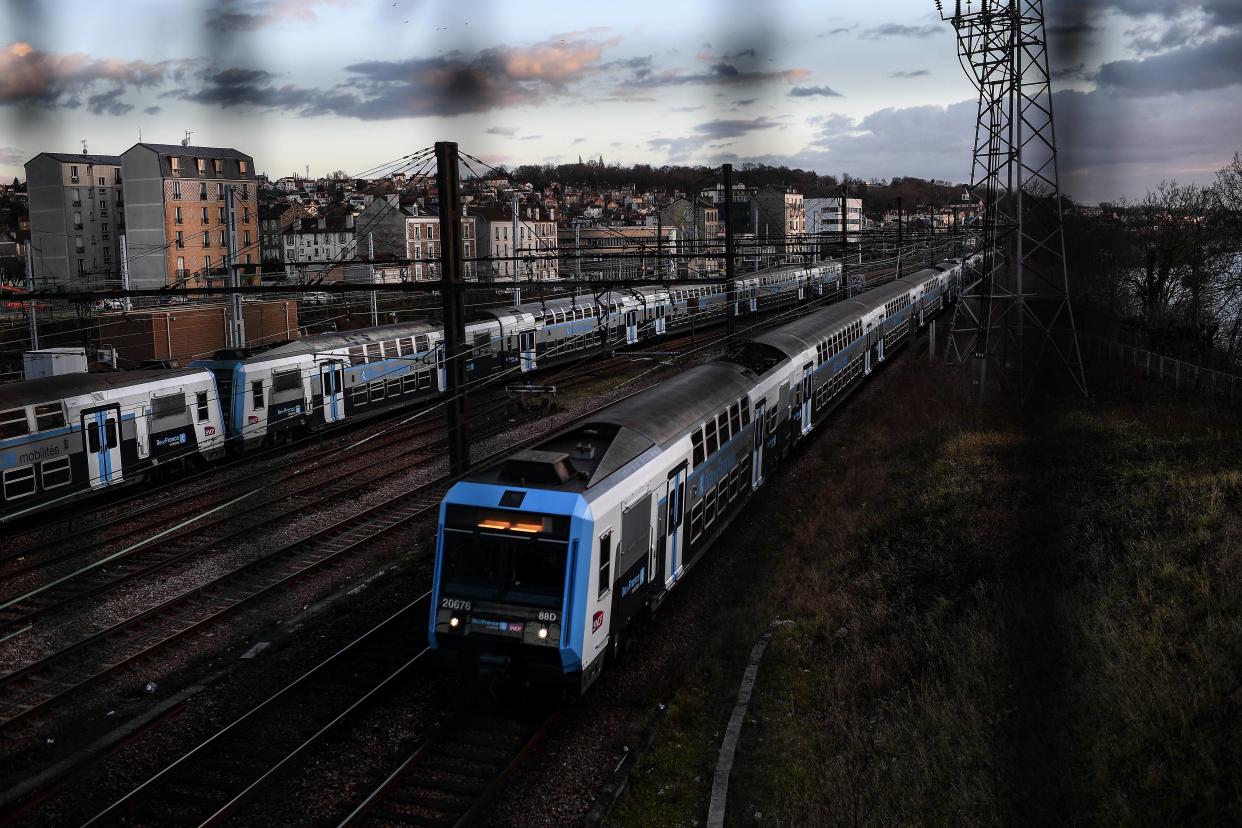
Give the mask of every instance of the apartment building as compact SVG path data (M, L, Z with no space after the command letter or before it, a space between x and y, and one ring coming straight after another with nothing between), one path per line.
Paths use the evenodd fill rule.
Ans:
M483 264L491 266L480 270L480 278L512 279L516 276L522 279L540 280L558 278L558 235L556 225L541 207L519 206L516 222L512 209L497 207L470 208L469 213L474 220L480 254L493 260Z
M252 158L236 149L162 144L138 143L122 154L121 176L125 186L125 207L130 283L133 288L156 288L172 285L194 287L220 283L227 278L228 255L226 213L226 190L233 187L236 215L237 262L242 284L258 284L261 258L257 195L257 180Z
M30 210L33 277L37 286L82 289L117 286L120 275L119 236L125 232L125 207L121 156L57 153L40 153L25 164Z
M771 247L777 254L796 254L805 252L806 225L804 196L791 188L768 186L757 188L751 202L752 232L764 242L763 247Z
M356 259L358 252L358 244L355 234L355 223L353 214L296 218L282 233L285 260L286 264L342 262Z
M366 233L372 236L376 260L398 259L397 265L385 265L385 272L396 272L401 281L440 279L440 216L423 212L413 203L401 204L398 194L390 194L371 200L357 217L355 224L360 255L365 257L367 249ZM478 256L479 218L463 214L461 221L465 278L475 278L480 269L474 259Z
M558 231L560 246L567 254L567 268L585 278L626 279L662 276L673 277L674 273L659 270L661 261L658 253L677 251L680 237L678 227L662 226L590 226L562 228Z

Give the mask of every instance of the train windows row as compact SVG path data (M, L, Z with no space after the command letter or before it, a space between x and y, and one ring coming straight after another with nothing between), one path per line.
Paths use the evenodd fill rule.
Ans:
M430 338L426 335L421 334L388 341L351 346L349 350L350 364L355 366L390 358L409 356L419 353L424 353L430 350Z
M690 518L690 528L691 542L697 540L714 522L717 517L723 515L729 503L736 499L745 489L751 479L751 456L748 451L742 457L739 463L714 486L708 490L702 499L691 507Z
M36 490L35 481L35 468L34 464L6 470L3 476L3 486L5 499L10 501L34 494ZM68 485L71 481L70 458L64 457L44 461L38 464L43 489L48 490Z
M693 464L696 468L738 434L750 421L750 413L747 401L743 396L724 410L691 433Z
M862 321L856 321L826 339L817 345L817 365L821 365L843 350L851 343L860 337L862 333Z
M355 406L359 406L389 398L426 390L431 387L431 370L422 370L415 372L407 373L399 377L377 380L355 386L352 391L352 400Z
M32 433L30 420L25 407L0 411L0 440L23 436ZM58 428L62 428L67 424L62 403L58 401L33 406L34 432L41 432Z
M908 293L886 303L886 316L890 316L897 311L910 306L911 302Z

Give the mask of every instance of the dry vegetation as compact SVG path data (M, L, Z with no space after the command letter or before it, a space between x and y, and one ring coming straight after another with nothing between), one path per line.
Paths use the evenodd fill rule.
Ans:
M691 825L704 820L716 750L751 642L767 628L775 634L760 671L730 788L728 823L793 825L1058 823L1237 824L1242 821L1242 542L1242 444L1237 417L1175 400L1150 387L1109 390L1090 408L1064 407L1021 413L999 408L969 415L924 371L906 361L853 403L753 505L743 528L720 551L723 560L764 561L749 586L719 611L731 634L705 646L612 819L615 824ZM795 623L769 628L777 615Z

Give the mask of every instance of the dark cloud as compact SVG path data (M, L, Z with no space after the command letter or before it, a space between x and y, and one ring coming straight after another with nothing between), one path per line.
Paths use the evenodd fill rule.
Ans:
M812 97L816 96L831 97L844 97L842 94L827 86L814 86L808 87L796 86L790 90L790 96L797 97Z
M923 69L918 69L916 70L903 70L894 72L889 74L889 78L897 78L904 79L928 76L930 75L929 70Z
M942 31L942 26L934 24L914 26L890 23L863 30L860 36L866 39L877 39L897 37L927 38Z
M587 137L577 137L572 141L572 145L576 145L584 143L587 141Z
M507 137L512 137L516 135L518 131L517 127L497 126L492 126L485 130L485 134L497 135Z
M51 53L42 51L22 42L14 42L0 51L0 105L21 105L51 108L76 108L82 105L83 96L99 103L87 103L93 110L106 111L126 107L116 99L125 89L150 87L181 76L190 65L191 61L166 61L154 63L139 60L129 61L96 58L84 53Z
M744 106L748 106L753 104L759 99L755 98L748 98L735 101L735 105L740 107Z
M1191 46L1140 59L1121 60L1104 64L1093 79L1101 86L1130 96L1149 96L1200 90L1215 90L1242 83L1242 31L1195 46Z
M854 31L857 27L857 25L848 25L850 26L837 27L818 34L816 38L822 38L835 36L841 34L846 34Z
M784 70L760 71L743 70L732 64L721 61L711 66L707 71L690 73L671 70L650 74L644 77L631 79L626 86L633 88L651 88L667 86L710 84L733 85L749 85L779 82L792 82L805 78L810 74L808 70L799 68Z
M570 83L602 70L602 51L618 41L594 39L572 32L529 47L493 47L471 55L454 50L432 58L413 58L395 61L366 61L345 66L346 79L329 90L278 84L276 76L266 70L237 68L204 72L196 89L181 88L165 94L195 102L223 107L248 107L296 112L305 116L332 115L370 120L477 113L537 102L565 92ZM641 75L650 58L628 61L629 70Z
M705 107L701 105L695 105L691 106L674 107L671 111L680 112L692 112L704 109Z
M133 106L120 100L125 91L123 88L115 88L109 91L92 95L87 99L87 110L93 114L108 114L116 116L122 115L132 110Z
M17 148L7 147L0 147L0 165L15 166L19 166L29 159L29 154Z
M213 4L208 11L210 25L227 32L238 32L251 31L293 23L313 24L317 22L316 7L330 5L346 5L342 0L223 0L217 4Z
M162 106L155 105L144 108L143 113L150 115L158 115L162 110Z
M694 131L707 139L714 140L740 136L758 130L772 129L780 124L766 117L762 116L751 120L739 120L719 119L699 124L694 127Z
M747 48L731 54L727 54L723 56L725 60L733 60L745 58L756 59L758 54L754 48Z

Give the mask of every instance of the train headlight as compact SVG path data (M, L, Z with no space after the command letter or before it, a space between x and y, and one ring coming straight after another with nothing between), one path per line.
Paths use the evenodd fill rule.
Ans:
M460 624L460 619L456 616L452 616L449 621L449 625L453 628L457 628Z
M538 632L538 636L540 640L546 640L548 636L548 629L545 627L541 627Z

